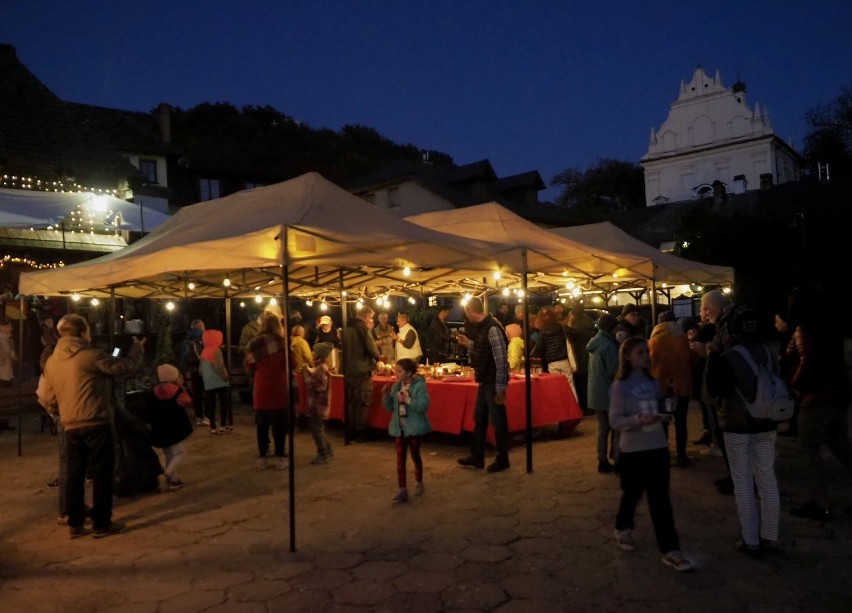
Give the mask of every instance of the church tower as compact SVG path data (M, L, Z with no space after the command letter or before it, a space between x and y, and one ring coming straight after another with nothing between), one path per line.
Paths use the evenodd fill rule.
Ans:
M648 151L640 162L644 169L647 206L669 202L689 200L712 195L714 182L719 181L728 192L739 193L762 186L799 180L800 156L792 147L775 136L767 109L756 103L750 108L746 100L746 85L740 79L730 88L723 86L718 69L712 78L699 66L688 83L681 82L678 98L671 104L668 116L658 131L651 129Z

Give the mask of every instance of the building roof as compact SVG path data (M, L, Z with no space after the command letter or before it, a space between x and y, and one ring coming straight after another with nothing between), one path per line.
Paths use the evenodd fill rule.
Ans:
M0 43L0 116L3 120L0 124L0 170L37 175L43 180L74 178L77 182L92 187L115 187L121 179L138 174L137 169L113 149L105 138L80 119L73 105L62 101L45 86L19 61L14 47Z
M116 109L77 103L68 103L69 109L79 120L83 124L103 135L114 149L126 152L143 153L162 155L167 154L167 148L163 141L156 114Z

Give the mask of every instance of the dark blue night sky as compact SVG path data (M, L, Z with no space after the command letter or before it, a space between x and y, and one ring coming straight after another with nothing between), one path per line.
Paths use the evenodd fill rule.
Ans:
M145 111L164 101L181 108L218 101L241 105L270 105L310 126L337 129L348 122L370 126L395 141L445 151L461 164L489 158L499 176L537 169L546 182L566 166L585 167L601 156L637 161L645 153L651 127L660 128L682 80L688 81L698 64L711 76L718 68L727 87L740 76L747 85L747 103L767 105L777 135L799 146L807 130L803 114L816 103L833 101L844 85L852 85L852 3L847 0L674 2L610 1L392 1L192 0L139 2L83 0L6 0L0 14L0 41L14 45L22 62L58 96L74 102Z

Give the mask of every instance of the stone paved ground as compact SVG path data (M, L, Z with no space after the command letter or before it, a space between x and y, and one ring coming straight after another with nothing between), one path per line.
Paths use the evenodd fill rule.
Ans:
M695 573L679 574L660 563L644 502L638 515L636 554L621 553L612 539L613 518L619 495L616 477L597 474L594 451L595 418L586 418L573 437L557 439L545 430L534 447L534 473L525 473L523 447L513 449L511 470L496 475L458 468L454 459L467 453L463 441L435 436L424 445L426 494L402 506L389 502L396 488L394 450L389 441L343 446L339 429L332 432L337 457L327 466L309 466L313 451L309 435L299 431L296 438L296 552L290 552L287 473L256 469L250 409L238 405L235 434L215 437L199 430L188 440L189 456L181 476L189 485L179 492L117 500L115 517L128 523L128 532L105 539L69 539L65 528L55 525L55 492L44 485L55 474L56 452L54 437L39 432L36 418L25 421L24 455L18 458L13 435L0 436L3 502L0 506L0 612L116 612L125 613L328 611L665 611L849 611L852 590L852 517L844 515L825 525L789 517L789 508L804 495L791 439L779 439L779 471L783 491L782 556L754 561L732 550L738 529L733 498L717 494L711 482L723 474L722 458L697 456L690 469L672 469L672 497L683 549L699 565ZM835 462L833 466L839 503L852 505L852 490ZM692 431L697 432L698 413L693 411Z

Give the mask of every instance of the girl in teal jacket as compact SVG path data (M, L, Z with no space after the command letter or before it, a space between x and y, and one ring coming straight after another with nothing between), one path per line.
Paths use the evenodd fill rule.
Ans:
M408 501L408 493L406 481L406 467L407 453L410 449L415 468L415 494L419 495L424 492L422 459L420 452L421 438L433 430L426 414L429 404L429 398L424 378L416 374L417 364L414 360L405 358L397 361L394 368L397 381L393 385L385 384L383 391L383 406L392 414L388 429L389 434L395 438L399 490L392 498L393 502L402 503Z

